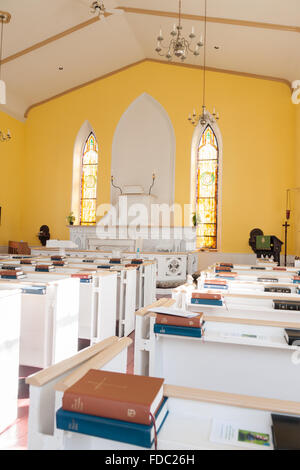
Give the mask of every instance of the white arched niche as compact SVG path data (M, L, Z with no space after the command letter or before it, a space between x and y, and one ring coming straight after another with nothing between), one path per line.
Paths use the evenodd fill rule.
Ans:
M75 225L79 225L80 221L81 199L81 164L82 156L85 144L90 134L92 133L96 136L94 131L91 125L87 119L82 125L76 137L73 152L73 168L72 187L71 210L74 214L75 218Z
M197 173L197 166L198 150L202 135L208 125L211 127L216 137L218 145L218 183L217 206L217 250L220 251L221 247L221 216L222 174L223 152L223 145L221 132L218 125L211 114L206 109L205 114L207 122L203 125L199 122L194 131L192 140L191 151L191 162L190 195L191 217L192 221L192 215L196 210L196 191L197 185L196 181Z
M123 190L125 186L141 186L147 195L152 182L152 174L155 173L156 179L151 194L155 196L155 203L162 204L162 203L173 204L174 196L175 152L175 136L172 124L167 113L160 103L148 94L143 92L129 107L122 116L118 124L114 135L112 147L112 155L111 174L114 178L114 183ZM119 191L111 187L111 202L114 206L118 201Z

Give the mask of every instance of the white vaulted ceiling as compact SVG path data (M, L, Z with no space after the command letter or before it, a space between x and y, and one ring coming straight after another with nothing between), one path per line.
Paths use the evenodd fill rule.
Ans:
M107 16L104 21L96 21L90 10L91 0L0 0L0 10L9 12L12 16L10 23L4 26L2 77L7 83L7 105L1 109L22 119L26 110L31 106L77 86L144 59L167 60L157 56L155 50L157 34L162 27L166 40L177 18L178 10L178 0L104 0L106 8L124 7L124 14ZM207 0L207 67L285 79L290 82L300 78L300 0ZM198 36L203 32L204 0L182 0L183 20L183 32L187 37L193 25ZM185 63L202 66L203 54L198 57L191 56ZM57 70L62 65L64 70Z

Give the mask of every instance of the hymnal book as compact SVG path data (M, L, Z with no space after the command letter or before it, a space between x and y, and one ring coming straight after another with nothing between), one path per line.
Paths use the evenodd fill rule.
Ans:
M191 318L196 317L200 314L198 313L197 313L173 307L154 307L149 309L149 312L153 312L168 315L174 315L186 318Z
M188 327L168 325L164 325L155 323L154 326L154 333L159 334L174 335L181 336L194 337L201 338L202 336L202 331L200 327L195 328L193 327Z
M138 265L143 264L144 261L141 259L132 259L131 262L131 264L136 264Z
M83 259L82 262L85 263L94 263L95 261L95 259Z
M46 293L46 287L44 286L24 286L26 287L22 287L22 293L26 294L30 294L43 295Z
M191 318L185 318L180 316L172 315L157 314L156 317L156 324L168 325L186 327L190 327L199 328L202 326L203 322L203 314L200 314L195 317Z
M88 280L92 279L92 275L91 274L83 273L75 273L71 274L72 279L73 278L77 278L81 279Z
M21 267L12 265L2 265L2 270L9 271L14 271L19 272L17 271L22 271Z
M47 272L51 271L55 269L53 265L36 265L35 270L37 272Z
M300 346L300 330L294 329L285 329L285 338L288 344L292 346L293 345Z
M112 267L110 265L106 264L104 265L99 265L98 264L97 269L109 269Z
M279 280L278 278L266 277L261 277L256 279L258 280L256 281L261 282L278 282Z
M251 266L251 270L266 270L266 267L262 266Z
M0 272L1 278L6 279L22 279L26 277L26 276L23 271L5 270L1 270Z
M291 293L291 289L290 288L280 287L265 287L264 290L264 292L268 292L285 293Z
M272 422L272 428L274 447L275 450L300 450L300 417L271 414Z
M65 258L65 256L55 255L50 257L51 261L63 261Z
M64 266L65 264L65 262L63 261L53 261L53 266Z
M273 303L274 309L288 310L292 310L299 311L300 309L300 299L299 301L295 301L289 300L291 301L283 300L273 299Z
M20 262L21 266L22 264L25 265L36 265L36 261L29 259L23 259L25 260L21 260Z
M216 267L215 270L215 272L219 273L220 272L231 272L231 268L229 267Z
M216 277L226 279L233 279L239 275L235 272L220 272L216 274Z
M217 282L209 281L205 281L204 284L204 288L213 289L228 289L228 286L226 281L224 280L216 280ZM218 281L220 283L217 283Z
M94 369L90 369L87 374L70 387L64 393L61 407L65 410L125 421L141 424L149 425L151 421L150 413L155 414L163 398L163 387L164 379L159 378L136 375L125 374Z
M278 271L285 271L288 269L285 267L273 267L273 270Z
M144 447L149 449L153 446L155 437L154 428L154 424L139 424L130 422L84 414L67 411L60 408L56 414L56 424L57 428L67 431L80 433L134 445ZM156 431L158 435L168 415L168 398L165 397L155 414Z
M206 279L204 282L207 284L222 286L227 286L227 282L224 280L214 279L210 280Z
M198 304L213 305L222 306L223 304L221 294L217 294L199 293L194 293L192 294L191 303L194 304Z
M231 263L219 263L219 266L222 267L228 267L232 268L235 266Z
M273 449L272 438L272 432L268 425L263 425L260 423L256 426L248 426L247 423L241 424L233 422L229 422L213 419L212 428L210 439L213 442L226 445L244 447L256 449L263 448L271 450Z
M113 264L121 264L121 259L119 258L112 258L111 260L110 258L110 263Z
M300 276L293 276L293 283L300 283Z

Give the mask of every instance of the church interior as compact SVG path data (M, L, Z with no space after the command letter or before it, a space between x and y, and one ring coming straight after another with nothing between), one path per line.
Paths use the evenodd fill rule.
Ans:
M300 0L121 0L0 0L0 376L0 450L100 450L112 452L162 451L182 452L193 450L300 450L300 109Z

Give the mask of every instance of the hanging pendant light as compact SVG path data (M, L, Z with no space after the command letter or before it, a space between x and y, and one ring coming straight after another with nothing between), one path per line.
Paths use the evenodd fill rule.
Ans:
M3 36L4 22L5 18L6 18L4 14L1 14L0 18L1 22L1 27L0 46L0 104L5 105L6 103L6 86L5 82L1 79L1 64L2 60L3 40Z
M188 119L191 124L196 127L200 123L202 127L209 123L214 123L219 120L219 113L216 114L215 107L211 116L206 107L206 65L207 43L207 0L204 0L205 9L204 22L204 51L203 58L204 56L203 71L203 83L202 110L201 114L197 115L195 108L193 113L188 115Z

